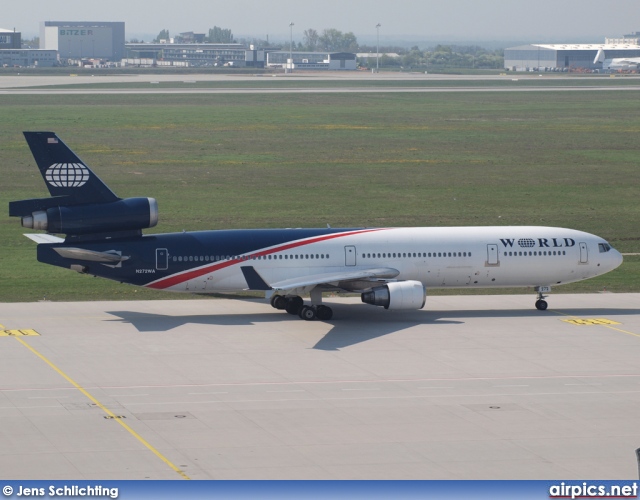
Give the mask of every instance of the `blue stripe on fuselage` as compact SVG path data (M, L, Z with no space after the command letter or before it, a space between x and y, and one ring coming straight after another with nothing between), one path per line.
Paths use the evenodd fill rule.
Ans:
M314 229L253 229L202 231L148 235L137 238L86 243L38 244L38 261L66 268L73 264L84 266L88 274L94 275L126 283L142 286L160 279L212 263L211 261L190 261L174 262L170 257L207 256L233 256L242 255L300 240L321 236L358 231L363 228L319 228ZM60 257L52 248L57 247L75 247L101 252L116 251L130 258L122 262L119 267L110 267L103 264ZM167 270L156 269L156 252L158 248L167 249L170 262Z

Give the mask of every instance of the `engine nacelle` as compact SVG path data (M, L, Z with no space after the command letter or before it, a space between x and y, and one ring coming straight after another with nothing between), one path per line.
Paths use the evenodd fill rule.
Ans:
M69 235L76 235L116 231L139 230L156 226L158 219L157 201L153 198L128 198L109 203L86 205L59 206L40 211L33 212L31 216L22 217L22 226L28 228L48 231L50 233L61 233Z
M418 281L403 281L401 282L394 282L378 287L372 289L371 291L362 293L361 298L362 302L377 306L381 306L387 309L412 310L424 308L426 300L426 289L422 283Z

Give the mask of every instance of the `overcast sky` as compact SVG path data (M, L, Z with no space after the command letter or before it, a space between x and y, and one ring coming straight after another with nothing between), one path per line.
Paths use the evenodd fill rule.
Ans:
M0 14L0 28L20 30L25 38L38 35L40 21L125 21L127 38L158 34L161 29L169 29L171 35L186 31L205 32L214 25L231 29L235 36L253 36L264 39L268 33L271 42L289 38L289 22L294 22L293 38L301 41L304 29L311 28L321 31L326 28L335 28L344 32L352 31L361 41L376 36L376 23L381 23L380 38L416 37L426 40L502 40L602 42L605 36L614 37L640 30L640 2L635 0L461 0L320 0L312 2L307 0L106 0L4 0Z

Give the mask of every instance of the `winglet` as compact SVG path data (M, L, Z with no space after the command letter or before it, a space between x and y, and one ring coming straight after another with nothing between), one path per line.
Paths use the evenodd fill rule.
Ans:
M272 290L272 287L267 284L264 280L258 273L253 266L242 266L241 269L247 283L249 290L256 290L265 291Z

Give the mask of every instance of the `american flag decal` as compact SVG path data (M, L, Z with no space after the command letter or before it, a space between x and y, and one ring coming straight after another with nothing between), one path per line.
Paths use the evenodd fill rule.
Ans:
M48 144L56 144L58 143L58 139L56 138L48 138L47 141Z

